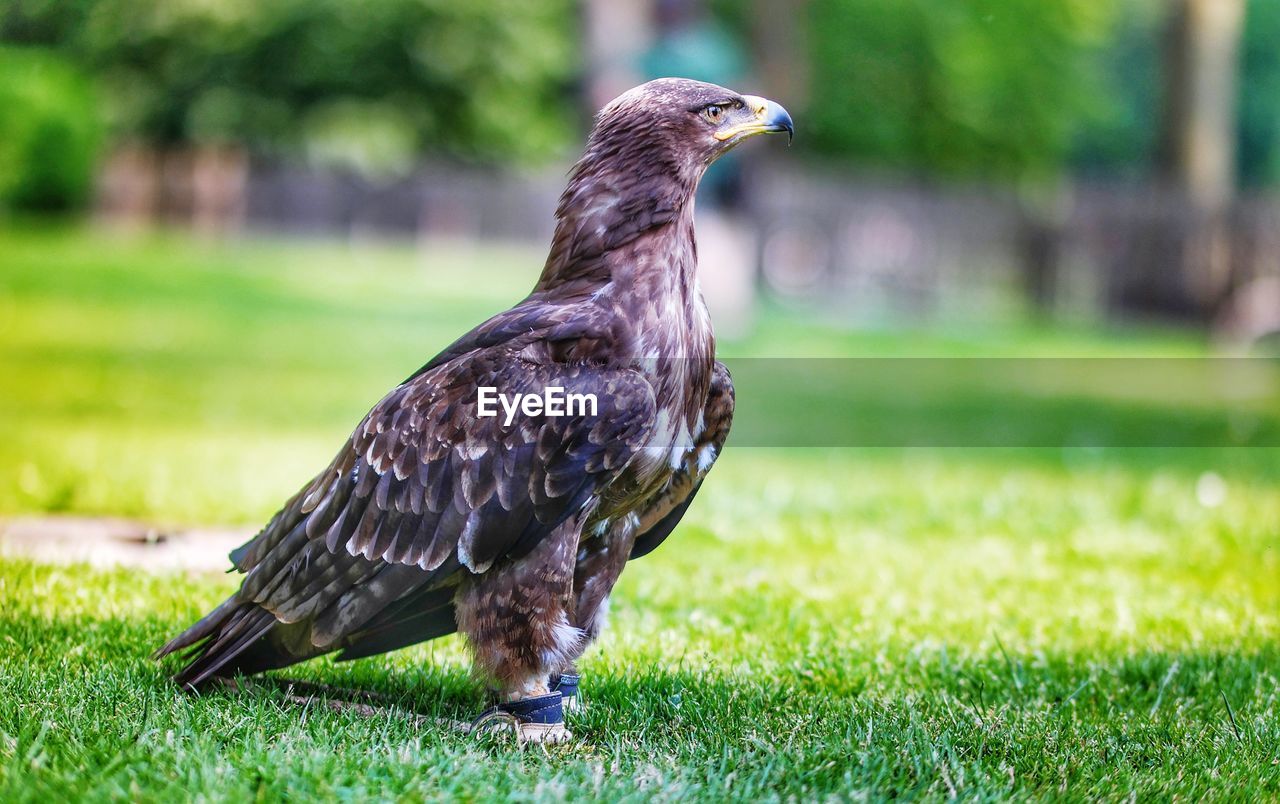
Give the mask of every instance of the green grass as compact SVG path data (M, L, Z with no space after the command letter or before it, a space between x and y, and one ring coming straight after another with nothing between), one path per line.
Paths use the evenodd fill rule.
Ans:
M234 588L232 576L146 575L0 560L0 800L123 798L554 798L717 799L860 797L1275 798L1280 795L1280 458L1275 448L773 449L731 444L683 526L664 548L629 568L616 594L612 629L583 664L588 709L571 723L579 741L547 752L415 726L406 718L365 719L315 706L303 710L269 690L188 698L171 687L147 653ZM179 239L113 240L68 230L0 232L0 513L74 512L134 515L165 522L259 522L329 456L376 397L469 325L522 295L539 263L534 252L435 248L429 261L405 248L306 244L202 245ZM770 309L748 341L723 345L727 354L819 357L889 355L1200 355L1207 349L1196 337L1155 331L971 330L863 333ZM321 659L279 675L384 692L418 713L466 719L483 705L459 641L453 639L343 666ZM1133 389L1096 390L1079 402L1104 423L1133 417ZM1178 427L1178 411L1206 409L1207 401L1178 397L1137 400ZM1040 418L1050 409L984 396L996 419ZM1221 500L1197 491L1221 483Z

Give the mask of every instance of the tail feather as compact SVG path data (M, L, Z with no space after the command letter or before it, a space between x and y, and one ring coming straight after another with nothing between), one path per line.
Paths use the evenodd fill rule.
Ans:
M153 659L158 660L208 639L214 635L234 612L241 603L233 596L225 601L186 630L171 640L152 654Z
M215 675L226 676L246 668L240 660L247 649L269 634L278 623L272 613L255 605L243 602L233 596L187 630L173 639L154 654L157 659L187 649L181 658L188 663L172 677L176 683L189 689L197 689Z
M215 675L229 675L242 668L237 660L245 650L269 632L277 622L270 612L256 608L245 614L240 623L232 630L236 632L214 642L192 662L175 675L175 681L188 688L197 688Z

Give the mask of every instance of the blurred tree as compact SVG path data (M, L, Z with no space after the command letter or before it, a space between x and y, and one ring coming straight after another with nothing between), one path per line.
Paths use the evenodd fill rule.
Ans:
M261 147L296 147L318 141L323 154L355 149L355 161L424 151L503 161L544 156L566 141L570 117L564 89L577 69L572 0L526 3L519 0L375 0L361 4L339 0L224 0L11 0L0 13L0 40L45 44L62 50L100 78L114 130L158 144L235 140Z
M1159 44L1145 47L1148 63L1159 65L1159 90L1129 96L1129 108L1144 109L1140 116L1157 135L1142 144L1151 153L1146 165L1155 168L1162 203L1150 205L1134 223L1142 246L1124 257L1123 264L1108 273L1112 303L1118 309L1206 320L1218 309L1239 279L1249 247L1233 203L1241 165L1236 156L1242 132L1239 101L1252 93L1240 94L1246 0L1162 0L1148 18L1146 26L1154 35L1133 28L1125 32Z
M61 211L81 204L88 196L102 132L90 83L80 72L53 53L41 50L0 47L0 205L39 211Z
M1244 0L1172 0L1165 43L1165 93L1160 165L1163 178L1203 210L1220 210L1230 202L1235 190L1236 109L1239 66L1239 51L1245 5Z
M1106 113L1087 121L1079 134L1070 161L1073 166L1091 175L1148 175L1156 165L1165 92L1161 48L1168 31L1167 16L1172 5L1166 0L1127 0L1120 6L1121 20L1112 39L1100 55ZM1236 176L1241 185L1252 186L1280 183L1280 46L1280 3L1275 0L1247 0L1239 65L1236 122Z
M492 160L534 159L566 144L574 110L567 89L579 70L578 0L373 0L363 3L327 0L7 0L0 2L0 42L52 47L96 78L114 132L158 144L247 141L256 148L304 149L318 159L346 162L368 171L397 171L423 151ZM1148 174L1155 165L1161 102L1160 39L1167 0L710 0L709 8L760 51L750 60L769 88L790 100L810 87L799 146L868 166L1004 179L1051 174L1065 165L1105 174ZM1280 180L1280 1L1248 0L1241 64L1238 165L1245 184ZM789 71L786 63L802 57L807 63Z

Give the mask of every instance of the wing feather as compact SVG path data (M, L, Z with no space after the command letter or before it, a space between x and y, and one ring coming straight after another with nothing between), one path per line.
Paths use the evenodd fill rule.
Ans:
M695 441L694 447L686 454L682 465L673 475L666 488L637 513L638 519L638 534L630 554L631 559L643 557L659 545L672 533L692 502L714 462L722 450L732 423L735 401L732 379L726 367L721 362L715 362L708 399L703 412L704 430Z
M463 563L475 572L508 552L526 533L531 517L545 527L559 521L584 487L595 489L607 483L638 449L654 414L653 391L637 372L599 367L532 364L512 356L505 360L477 360L463 366L448 365L425 373L387 397L369 416L352 448L364 456L354 464L359 475L348 495L348 509L364 504L358 527L344 521L341 531L349 552L384 557L390 562L434 568L456 549L466 551ZM600 413L595 416L553 417L532 415L505 427L500 417L478 417L476 388L483 385L498 387L502 393L538 393L552 385L598 395ZM410 454L417 458L416 472L403 463ZM416 522L410 531L394 515ZM395 459L383 450L398 449ZM394 430L416 424L418 429Z

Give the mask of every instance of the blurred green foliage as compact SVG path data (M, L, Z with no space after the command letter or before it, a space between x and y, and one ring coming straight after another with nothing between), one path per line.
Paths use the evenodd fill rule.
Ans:
M341 150L343 141L360 145L371 134L381 159L423 151L481 158L521 159L545 154L566 138L569 104L563 102L564 87L577 68L571 0L526 3L516 0L378 0L361 4L338 0L226 0L13 0L0 9L0 40L55 46L100 79L114 131L158 143L245 140L259 148L308 146L314 140L326 151Z
M96 81L105 116L114 135L162 144L232 141L388 174L408 168L423 153L510 163L545 157L570 143L575 104L569 88L582 68L575 0L524 3L517 0L377 0L357 4L338 0L0 0L0 43L50 49ZM1071 169L1102 176L1149 176L1158 151L1161 96L1161 51L1167 2L1152 0L808 0L802 25L812 89L798 144L828 158L921 174L1017 180ZM1247 184L1280 182L1280 1L1248 0L1240 89L1240 174ZM64 68L45 67L39 82L44 113L79 106L87 88ZM747 42L768 20L754 18L765 6L710 0L712 13ZM63 206L78 193L53 180L27 185L23 204ZM1 123L7 159L25 142L53 148L57 137L19 137L9 129L35 130L40 122L12 120ZM31 170L73 172L78 160L41 159ZM9 69L4 98L18 92L16 72Z
M1247 183L1264 184L1280 183L1280 3L1275 0L1252 0L1248 3L1243 47L1240 98L1240 122L1238 162L1242 179Z
M0 47L0 206L47 211L62 210L82 202L89 192L95 160L102 134L92 89L84 76L56 55L43 50Z
M1095 89L1103 110L1077 132L1067 160L1081 174L1140 178L1150 172L1155 165L1160 144L1161 107L1163 98L1161 37L1165 26L1164 12L1167 6L1162 0L1128 0L1118 6L1116 23L1110 39L1097 55L1099 84Z
M1059 167L1081 125L1101 113L1097 57L1114 22L1114 5L1106 0L813 0L809 7L814 93L805 119L815 147L827 154L850 154L857 162L933 173L1012 177Z
M937 174L1015 179L1068 167L1088 174L1134 177L1149 175L1156 162L1160 141L1163 53L1169 3L1157 0L811 0L808 23L814 93L804 117L807 137L820 152L865 165ZM1277 0L1248 0L1239 74L1239 175L1245 185L1280 182L1280 11Z

